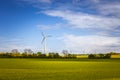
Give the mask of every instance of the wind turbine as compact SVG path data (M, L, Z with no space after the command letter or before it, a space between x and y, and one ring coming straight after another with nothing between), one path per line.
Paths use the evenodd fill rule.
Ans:
M44 55L46 52L46 38L49 37L51 37L51 35L47 35L47 36L42 32L42 36L43 38L41 43L43 44L44 50Z

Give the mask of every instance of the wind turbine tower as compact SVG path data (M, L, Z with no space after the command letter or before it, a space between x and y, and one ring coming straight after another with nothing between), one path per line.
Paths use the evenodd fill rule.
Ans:
M51 35L47 35L47 36L42 32L42 36L43 38L41 44L42 42L44 49L43 48L44 51L44 55L46 52L46 38L49 37L51 37Z

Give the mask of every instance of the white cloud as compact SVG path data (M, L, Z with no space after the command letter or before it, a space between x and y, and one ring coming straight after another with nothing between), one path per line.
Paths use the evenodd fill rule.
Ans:
M42 24L37 25L38 28L42 30L50 30L59 29L61 26L61 24L57 23L53 25L40 25Z
M37 0L44 3L51 3L51 0Z
M73 51L81 52L81 50L84 50L89 53L92 52L96 51L94 50L100 50L97 52L105 52L106 50L111 48L113 52L113 49L119 48L117 47L119 46L120 48L120 40L119 42L120 38L118 37L114 37L100 36L96 35L82 36L78 36L70 34L65 34L67 35L64 35L61 39L64 43L67 48ZM114 48L112 49L111 45L112 46L114 46ZM109 49L108 53L110 51Z
M53 1L49 0L21 0L23 1L31 3L51 3Z
M101 0L90 0L95 3L100 3Z
M106 17L94 15L88 14L77 12L66 11L54 10L50 10L43 12L47 15L57 17L61 17L62 19L67 21L70 26L77 28L81 28L85 29L83 28L98 29L104 29L109 30L117 28L119 25L120 27L120 19L116 18Z
M112 4L107 4L99 5L97 9L101 14L106 15L110 15L116 17L120 17L120 3L110 3Z
M26 43L26 42L20 39L10 39L4 38L0 38L0 45L1 43L0 48L0 52L3 51L1 52L5 51L4 52L8 51L8 52L12 50L13 49L19 49L17 50L22 51L27 48L34 50L36 49L32 46L24 44Z

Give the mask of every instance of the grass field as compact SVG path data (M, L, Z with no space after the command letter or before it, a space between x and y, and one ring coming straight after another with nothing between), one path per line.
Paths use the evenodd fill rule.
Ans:
M65 60L45 59L15 59L3 58L5 59L0 59L0 80L120 80L120 59L81 59Z

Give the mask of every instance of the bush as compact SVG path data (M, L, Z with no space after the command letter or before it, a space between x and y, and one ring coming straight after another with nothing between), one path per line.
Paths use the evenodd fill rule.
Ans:
M111 54L91 54L87 56L89 57L87 58L92 59L110 59L111 58Z

